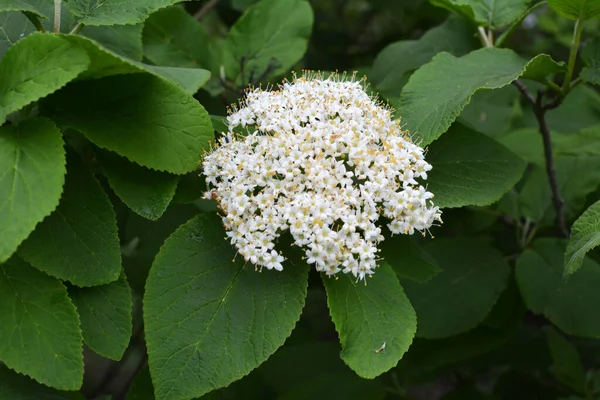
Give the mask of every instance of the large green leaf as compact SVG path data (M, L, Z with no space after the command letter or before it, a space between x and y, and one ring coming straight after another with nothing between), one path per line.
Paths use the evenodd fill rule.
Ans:
M25 374L46 385L63 390L76 390L81 386L83 377L82 337L76 310L68 297L66 288L61 282L38 271L20 260L14 258L0 265L0 360L13 370Z
M70 296L77 309L81 322L81 326L85 343L98 354L111 359L120 360L129 343L132 331L132 319L131 315L132 301L131 290L123 274L118 281L105 285L87 288L71 287L69 291Z
M545 326L544 330L546 337L552 356L553 362L549 369L552 374L562 383L571 388L578 393L585 393L586 376L580 356L576 347L566 338L551 326Z
M382 263L373 276L364 283L347 274L341 274L338 279L323 276L323 280L326 288L330 312L342 345L341 357L347 365L363 378L373 378L387 371L398 363L411 344L416 330L415 312L398 281L395 273L389 265Z
M78 22L87 25L117 25L136 24L142 22L153 12L161 8L174 4L178 0L139 0L133 1L111 0L69 0L66 4L70 11L78 18Z
M443 7L459 14L483 26L494 28L498 28L506 26L519 19L523 13L527 11L529 5L532 0L434 0L430 0L431 3L437 6Z
M242 72L240 67L243 63L244 75L241 85L246 85L252 76L255 80L269 69L267 77L276 76L286 72L297 62L302 58L307 49L313 23L313 11L307 0L262 0L246 10L242 16L231 28L228 38L228 45L235 60L228 74L234 78L240 78Z
M581 78L586 81L593 84L600 85L600 36L597 36L589 41L585 46L584 50L582 54L582 59L586 67L583 68L580 74Z
M584 20L600 16L600 3L596 0L547 0L548 5L561 16L572 19L580 19Z
M445 52L440 53L413 74L404 88L397 108L400 112L403 122L409 130L422 139L424 144L428 144L445 132L469 102L474 93L482 89L496 89L507 85L522 75L530 79L543 80L548 73L560 71L565 67L553 61L549 56L542 54L527 62L511 50L494 48L483 48L459 58Z
M597 289L600 285L600 266L589 258L585 258L580 269L567 279L563 279L564 266L563 261L563 256L566 245L566 240L545 238L534 241L530 249L525 250L518 259L516 265L516 276L520 291L526 304L530 310L537 314L542 314L567 334L593 338L600 338L600 311L596 305L600 302L600 293Z
M87 69L90 61L85 51L55 35L35 33L19 41L8 50L0 63L0 124L4 122L7 115L59 89Z
M91 81L79 82L70 85L51 97L45 104L55 120L66 126L71 127L83 133L86 137L99 146L115 152L141 165L158 170L180 174L196 170L199 157L208 146L209 140L214 137L209 116L203 107L192 97L180 91L177 87L151 75L143 74L110 76Z
M434 168L429 172L427 181L429 190L434 194L433 202L440 207L458 207L466 205L485 205L490 204L497 200L517 183L521 177L526 166L525 162L520 158L500 144L488 137L460 125L455 125L448 133L432 143L425 158Z
M82 35L93 40L113 52L121 56L131 60L141 62L143 57L142 32L145 24L141 24L133 25L103 26L87 26L81 33Z
M288 338L300 315L306 294L308 268L300 263L294 265L286 261L283 272L267 271L259 272L239 258L234 263L235 251L224 238L225 233L217 214L203 214L182 225L164 244L156 258L148 278L144 300L144 318L150 368L157 398L191 398L225 386L247 374L267 359Z
M419 282L426 282L442 271L436 260L421 247L414 238L408 235L395 235L387 237L380 245L381 255L387 264L392 267L399 279L410 279Z
M131 162L110 152L103 151L98 153L100 163L111 187L126 205L138 214L151 220L156 220L163 214L175 194L178 182L178 177L169 173L151 170Z
M7 125L0 127L0 200L0 262L6 261L16 250L19 245L34 229L36 225L58 205L64 181L65 169L65 155L61 133L52 122L42 118L28 119L17 126Z
M496 136L510 131L520 110L515 105L520 101L520 93L511 86L506 86L500 89L490 90L483 90L475 93L472 97L469 104L465 107L458 118L459 122L474 130L496 138Z
M146 366L143 370L138 373L130 387L127 393L126 400L155 400L154 389L150 375L149 368Z
M91 286L112 282L118 279L121 269L121 260L116 217L109 199L97 180L74 156L68 160L68 169L63 196L57 209L41 223L19 249L19 255L36 268L61 279L69 281L78 286Z
M377 56L372 67L368 73L369 80L381 94L390 100L398 98L411 73L424 64L430 61L433 56L442 51L448 52L456 56L462 56L475 48L472 29L463 19L456 17L450 17L442 24L428 31L419 40L404 40L393 43L384 48Z
M0 12L0 60L4 55L10 46L36 30L32 24L25 15L19 12Z
M570 239L565 255L565 274L572 274L581 267L586 253L600 244L600 200L588 208L575 222L572 227Z
M0 12L9 11L17 11L28 12L39 16L44 17L43 11L41 11L34 5L30 1L20 0L2 0L0 3Z
M442 272L424 284L403 280L402 284L417 313L417 336L428 338L441 338L459 334L475 327L489 314L500 295L507 285L510 269L500 252L481 240L458 238L456 239L436 239L424 248L441 264Z
M59 391L38 383L22 375L9 370L6 366L0 366L0 399L15 400L85 400L84 396L78 392L71 392Z

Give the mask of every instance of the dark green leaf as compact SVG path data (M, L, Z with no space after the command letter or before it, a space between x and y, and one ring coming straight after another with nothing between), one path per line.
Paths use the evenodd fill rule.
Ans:
M565 255L565 274L571 274L578 270L583 262L586 253L600 244L600 201L590 206L574 223L571 230L571 234Z
M10 46L36 30L32 24L25 15L19 12L0 12L0 60L4 55Z
M63 390L76 390L81 386L83 377L82 337L76 310L68 297L66 288L61 282L38 271L20 260L14 258L0 265L0 360L13 370L25 374L46 385Z
M548 5L555 11L563 17L576 20L578 19L585 20L600 16L600 2L593 0L547 0Z
M284 272L272 271L257 272L252 265L246 265L243 260L233 261L235 251L224 238L225 233L220 220L215 214L202 214L180 227L164 244L156 258L147 281L144 303L144 317L150 369L158 398L191 398L225 386L247 374L267 359L285 340L297 322L304 303L306 292L308 268L286 262Z
M402 281L407 295L416 310L418 327L417 336L428 338L441 338L459 334L475 327L488 315L507 284L510 270L501 253L481 240L459 238L461 239L436 239L424 248L439 262L443 271L426 283L418 283L407 281Z
M577 348L567 339L551 326L545 326L544 330L550 351L552 355L553 363L549 368L551 373L562 383L578 393L584 393L585 388L586 376Z
M133 382L127 393L126 400L155 400L154 390L148 366L142 370L142 371L138 373Z
M145 24L137 24L135 25L105 26L89 26L82 30L81 34L86 37L91 39L100 44L109 50L121 56L131 60L141 62L143 57L142 32Z
M33 5L30 1L20 0L2 0L0 3L0 12L9 11L20 11L29 12L37 15L41 17L45 17L44 16L43 12Z
M405 235L395 235L386 238L380 245L381 255L385 261L396 273L399 279L410 279L419 282L426 282L442 271L436 260L421 247L411 236Z
M398 363L411 344L416 330L415 312L398 281L395 273L389 265L382 263L373 276L366 282L358 281L350 275L341 274L338 279L322 276L326 288L330 313L339 335L342 348L341 357L347 365L363 378L373 378L387 371Z
M136 24L144 21L150 14L159 9L174 4L178 0L138 0L134 1L110 0L69 0L66 4L70 11L79 19L78 22L87 25L119 25Z
M121 258L115 213L108 197L96 179L74 156L68 160L68 169L63 196L57 209L40 224L19 249L19 255L36 268L58 278L69 281L78 286L93 286L112 282L118 279L121 269Z
M0 206L0 262L7 260L17 249L19 245L34 229L36 225L58 205L64 181L65 169L65 153L61 133L52 122L42 118L25 120L17 126L9 125L0 127L0 196L2 200Z
M13 400L85 400L84 396L77 392L71 392L59 391L38 383L20 374L13 372L6 367L0 365L0 399Z
M519 18L527 9L532 0L503 0L499 1L493 0L429 0L433 4L448 9L461 15L480 25L493 28L500 28L508 25Z
M131 290L123 274L118 281L105 285L87 288L72 287L69 291L70 296L77 309L80 318L84 341L93 351L105 357L115 360L120 360L128 345L132 331L132 319L131 315L132 301Z
M590 40L586 45L582 54L582 59L586 67L583 68L580 74L581 78L586 81L593 84L600 85L600 35Z
M516 117L517 110L514 103L518 100L519 92L513 87L507 86L500 89L479 91L473 95L469 104L464 108L459 117L458 121L478 132L495 137L510 130Z

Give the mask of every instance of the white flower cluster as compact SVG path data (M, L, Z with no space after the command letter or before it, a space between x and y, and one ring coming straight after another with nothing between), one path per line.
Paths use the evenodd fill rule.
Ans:
M285 83L272 92L256 89L248 92L245 101L227 117L229 132L202 162L209 189L205 197L216 199L224 214L223 222L231 241L245 259L260 267L282 270L283 257L274 249L276 239L288 229L295 244L304 248L308 263L314 263L317 270L332 275L341 271L362 279L373 273L377 265L377 246L384 238L377 223L381 215L390 220L388 227L393 234L411 234L428 229L436 220L441 222L439 209L429 201L433 196L416 179L426 179L431 166L423 158L424 150L409 140L401 129L399 121L392 119L391 111L372 99L365 91L362 83L337 76L306 75ZM240 125L248 130L248 135L235 135L232 130Z

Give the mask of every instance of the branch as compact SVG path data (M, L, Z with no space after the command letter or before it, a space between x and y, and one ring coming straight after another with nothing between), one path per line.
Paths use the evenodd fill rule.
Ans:
M539 128L543 141L545 160L546 171L552 194L552 198L556 214L556 224L562 237L568 237L569 235L565 220L564 201L560 194L552 147L550 128L545 118L545 115L547 111L557 107L561 104L562 100L560 96L555 97L552 101L544 105L543 102L543 92L539 91L535 99L522 82L515 80L512 85L516 86L523 96L532 106Z
M200 21L210 10L215 7L220 0L210 0L200 8L193 16L196 20Z

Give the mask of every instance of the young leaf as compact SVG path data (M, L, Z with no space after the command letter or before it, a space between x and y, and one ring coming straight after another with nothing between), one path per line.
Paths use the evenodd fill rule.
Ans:
M7 125L0 127L0 197L2 201L0 205L0 263L7 260L17 249L19 245L31 232L40 221L54 210L59 202L64 181L65 169L65 153L61 133L51 121L41 118L35 118L24 121L18 125Z
M0 359L8 367L20 373L25 374L46 385L63 390L77 390L82 384L83 374L82 337L76 310L67 295L66 287L59 281L40 272L18 259L13 258L0 266Z
M402 281L407 295L414 307L417 315L417 336L428 338L441 338L459 334L475 327L488 315L507 284L510 272L510 268L500 252L480 240L459 238L461 239L437 239L424 248L439 262L443 271L426 283L418 283L407 281Z
M585 20L600 16L600 2L593 0L547 0L548 5L555 11L563 17L576 20L578 19Z
M368 74L370 81L381 95L389 99L395 99L399 97L402 89L412 72L431 60L433 56L442 51L448 52L456 56L462 56L475 48L472 28L461 18L451 16L442 24L428 31L419 40L404 40L393 43L384 48L377 56L371 69Z
M55 35L35 33L19 41L8 50L0 63L0 125L6 120L7 115L59 89L75 78L82 72L86 70L90 61L85 51Z
M145 218L156 221L165 211L175 194L178 182L178 176L145 168L107 151L102 151L97 153L104 173L108 180L111 187L126 205L135 212Z
M102 0L101 2L97 0L71 0L66 3L67 7L75 16L79 18L78 22L87 25L125 25L141 23L152 13L161 8L174 4L178 0L138 0L134 1L110 0Z
M549 369L552 374L562 383L576 392L581 394L585 392L586 376L581 359L576 347L567 339L551 326L547 326L543 328L545 333L549 348L552 355L553 362Z
M588 208L575 222L572 227L570 239L565 255L565 274L571 274L578 270L583 262L586 253L600 244L600 200Z
M387 371L396 365L411 345L416 329L416 321L415 312L398 281L395 273L389 265L382 263L372 278L365 282L357 282L355 278L346 274L341 274L338 279L323 276L331 316L339 336L342 348L341 357L347 365L363 378L373 378Z
M25 15L19 12L0 12L0 59L4 56L9 47L26 36L35 31L35 29L33 25Z
M527 11L529 5L532 0L505 0L499 1L491 0L430 0L431 3L437 6L445 8L458 14L480 25L492 28L500 28L508 25L520 18L523 13Z
M19 255L36 268L58 278L69 281L78 286L93 286L112 282L118 279L121 269L121 259L116 217L109 199L97 180L81 163L76 157L69 157L68 169L63 196L57 209L41 223L19 249Z
M234 261L235 251L224 238L225 234L220 218L214 214L202 214L183 225L166 241L156 258L147 281L144 303L144 318L150 368L157 398L192 398L229 384L247 374L267 359L288 338L300 315L306 294L308 267L286 263L283 272L265 270L261 274L242 260Z
M38 383L20 374L14 372L10 370L5 366L0 366L0 399L15 400L85 400L84 396L78 392L73 392L59 391Z
M302 58L307 49L313 23L313 12L309 3L304 0L262 0L246 10L242 16L231 28L228 38L228 45L236 62L232 66L231 77L241 77L243 71L244 78L240 85L244 86L252 79L256 79L265 73L265 78L279 75L287 71Z
M562 65L556 63L547 55L539 55L528 62L511 50L494 48L483 48L459 58L445 52L439 53L429 62L416 71L410 78L403 91L397 109L401 111L402 120L409 130L423 140L423 144L428 144L444 133L469 102L475 92L482 89L496 89L507 85L525 73L530 79L543 79L545 73L562 69Z
M442 271L435 259L421 247L411 236L405 235L395 235L386 238L380 245L382 257L385 261L394 271L397 275L399 279L410 279L422 283L429 280Z
M109 284L87 288L71 287L68 292L77 309L80 318L84 341L95 352L105 357L115 360L120 360L128 345L132 331L132 318L131 314L132 302L131 290L123 273L118 281Z
M208 146L209 140L214 137L209 115L202 106L192 97L182 92L175 86L153 76L145 74L111 76L91 81L74 83L52 96L45 104L55 120L66 126L71 127L81 132L90 140L99 146L115 152L141 165L158 170L181 174L197 169L199 156Z
M593 338L600 338L600 313L596 305L600 300L600 294L597 289L600 284L600 266L589 258L585 258L579 271L563 280L563 255L566 245L565 240L546 238L534 240L530 249L525 250L516 262L516 277L519 288L525 302L529 309L537 314L542 314L564 332L570 335Z
M497 200L517 183L523 174L526 164L523 160L494 140L484 135L471 130L463 126L455 124L444 136L432 143L426 156L427 161L434 167L427 176L428 190L435 194L433 200L436 205L442 207L459 207L467 205L485 205L490 204Z
M583 68L580 74L581 78L586 81L593 84L600 85L600 36L597 36L589 41L585 46L582 55L582 59L586 67Z

